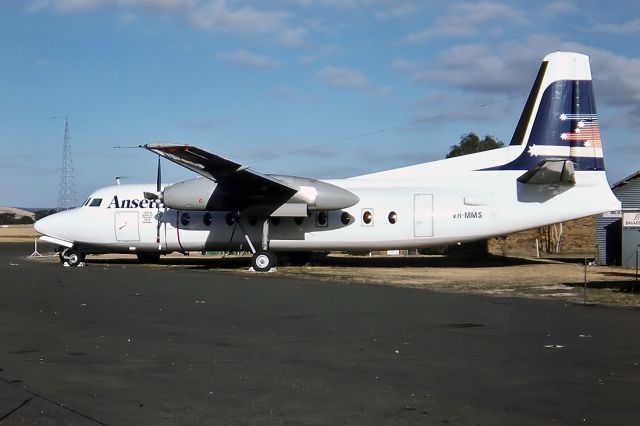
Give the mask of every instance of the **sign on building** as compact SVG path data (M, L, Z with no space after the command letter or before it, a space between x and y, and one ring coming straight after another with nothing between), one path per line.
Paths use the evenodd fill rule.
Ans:
M623 216L623 227L628 228L633 228L640 227L640 212L634 212L630 213L624 213Z

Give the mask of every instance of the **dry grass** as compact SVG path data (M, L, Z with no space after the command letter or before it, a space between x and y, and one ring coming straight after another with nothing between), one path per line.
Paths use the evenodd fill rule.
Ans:
M338 265L327 264L318 266L292 267L278 267L279 272L285 275L300 278L308 278L359 283L402 286L443 291L521 297L550 298L582 303L584 294L585 268L582 263L562 262L547 260L503 258L491 258L484 261L469 259L453 259L426 257L422 261L425 265L395 266L385 266L375 259L362 259L358 262L349 262L337 261ZM588 302L605 303L640 306L640 285L635 280L635 271L616 267L586 266L587 285L586 298Z
M6 243L27 242L32 241L40 235L34 230L33 225L2 225L0 228L0 243Z

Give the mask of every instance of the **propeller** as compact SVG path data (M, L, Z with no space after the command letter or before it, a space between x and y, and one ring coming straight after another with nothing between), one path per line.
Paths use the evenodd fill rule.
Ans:
M157 175L156 185L156 189L157 193L160 193L161 189L161 158L162 157L158 156Z
M156 184L156 193L152 194L157 201L157 212L156 217L157 223L156 242L158 245L158 250L161 250L160 238L160 234L161 220L162 215L160 211L161 193L161 157L158 155L157 175ZM144 195L148 200L147 195L150 193L145 193Z

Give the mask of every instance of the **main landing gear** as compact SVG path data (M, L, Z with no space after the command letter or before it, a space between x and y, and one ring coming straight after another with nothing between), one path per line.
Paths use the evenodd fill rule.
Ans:
M253 270L257 272L268 272L277 266L277 257L275 253L269 249L269 218L266 218L263 223L263 229L261 246L261 250L256 250L240 220L239 213L235 213L235 220L243 233L252 254L252 262L251 262Z
M85 260L86 255L74 248L67 248L59 252L59 256L60 260L63 264L66 263L70 266L77 266Z
M254 253L252 257L252 266L255 271L260 272L266 272L277 266L277 258L274 252L267 250L261 250Z

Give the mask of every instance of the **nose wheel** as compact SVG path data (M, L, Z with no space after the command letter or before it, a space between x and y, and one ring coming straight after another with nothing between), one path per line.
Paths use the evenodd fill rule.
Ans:
M85 260L85 254L73 248L67 248L59 254L60 260L63 264L66 262L69 266L77 266Z

